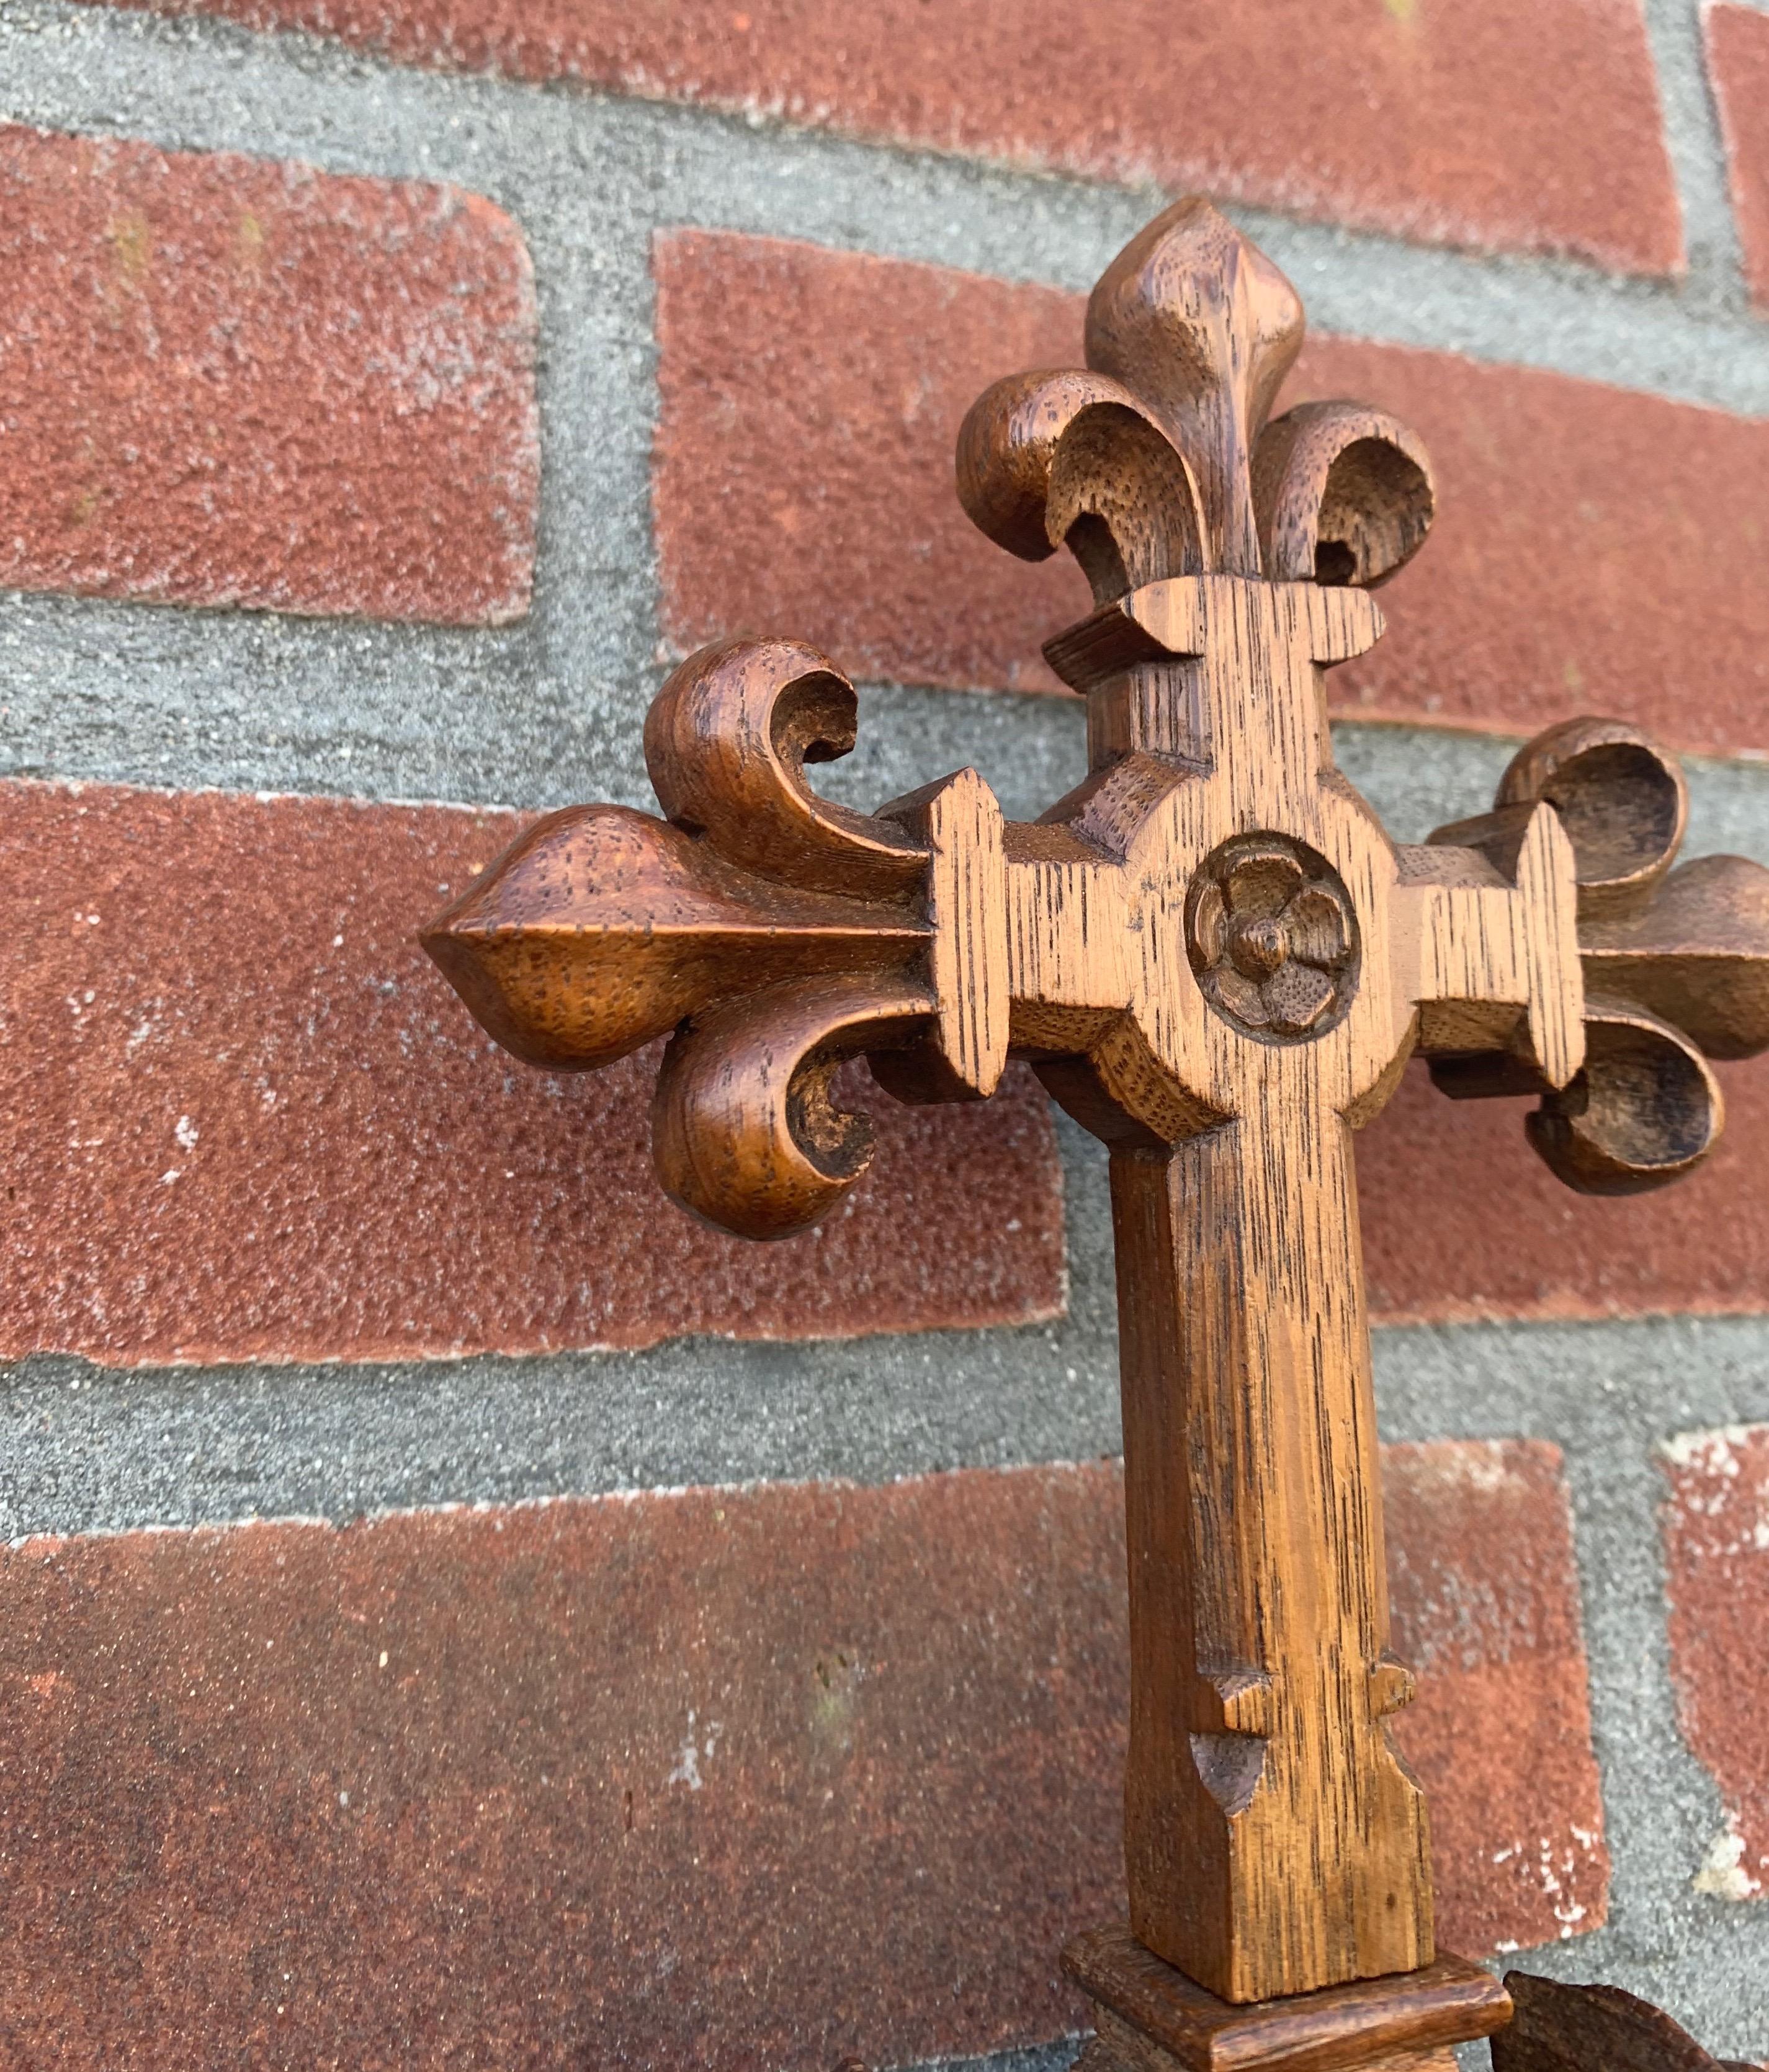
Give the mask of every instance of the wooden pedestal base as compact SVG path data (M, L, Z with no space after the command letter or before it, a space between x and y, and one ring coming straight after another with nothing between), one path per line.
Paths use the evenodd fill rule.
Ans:
M1511 1999L1496 1979L1462 1959L1445 1955L1421 1970L1282 1999L1238 2005L1222 2000L1145 1949L1123 1926L1083 1935L1063 1953L1063 1967L1095 2004L1097 2034L1078 2062L1076 2072L1456 2072L1451 2045L1490 2034L1511 2018Z

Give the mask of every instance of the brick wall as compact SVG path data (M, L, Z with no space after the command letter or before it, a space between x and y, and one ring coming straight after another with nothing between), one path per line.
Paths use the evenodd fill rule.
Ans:
M31 2066L817 2066L975 2058L1055 2072L1080 2017L1051 1954L1117 1906L1124 1646L1112 1277L1100 1160L1020 1075L985 1109L876 1109L877 1166L826 1231L751 1248L689 1224L648 1178L644 1065L574 1081L529 1073L489 1046L411 944L412 929L540 808L590 796L647 804L639 724L670 660L715 633L767 627L823 642L863 683L862 745L827 787L866 804L970 761L1025 815L1072 781L1080 726L1037 654L1081 594L1072 569L1014 564L968 529L948 486L956 417L989 378L1075 354L1084 287L1165 191L1200 184L1228 204L1304 291L1314 331L1290 393L1361 393L1417 426L1439 464L1443 515L1425 553L1385 595L1388 639L1337 679L1340 760L1403 837L1480 807L1517 736L1579 710L1635 717L1691 753L1695 852L1769 845L1769 11L1686 0L218 0L159 10L0 0L0 824L11 923L0 944L5 1452L0 1457L0 2058ZM1710 1170L1662 1197L1592 1202L1562 1193L1527 1153L1513 1104L1451 1105L1412 1080L1360 1145L1398 1629L1423 1685L1400 1731L1432 1791L1446 1941L1649 1992L1726 2052L1768 2054L1769 1067L1724 1067L1730 1133Z

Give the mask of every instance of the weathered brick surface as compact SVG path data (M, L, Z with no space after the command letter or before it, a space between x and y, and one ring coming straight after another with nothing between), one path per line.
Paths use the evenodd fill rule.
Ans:
M408 2068L827 2065L846 2049L883 2064L1059 2035L1081 2017L1053 1962L1068 1934L1118 1914L1125 1639L1121 1478L1109 1464L924 1478L880 1488L802 1485L397 1516L340 1531L306 1523L24 1544L0 1554L8 1617L0 1680L0 2029L17 2062L38 2066ZM1405 1744L1436 1796L1448 1942L1537 1942L1601 1918L1605 1873L1562 1498L1550 1449L1523 1445L1405 1449L1393 1458L1401 1627L1429 1676Z
M1709 7L1704 16L1711 79L1726 142L1734 212L1752 296L1758 303L1769 303L1769 18L1754 9L1725 5Z
M1384 1449L1384 1473L1397 1651L1418 1672L1419 1695L1396 1722L1396 1737L1433 1790L1431 1815L1441 1937L1454 1949L1480 1952L1586 1933L1603 1924L1610 1875L1599 1781L1590 1750L1588 1692L1569 1510L1557 1448L1537 1441L1400 1445Z
M483 199L434 184L325 175L306 166L0 127L0 585L179 602L463 623L508 621L528 608L539 468L534 386L535 307L528 252L511 219Z
M395 1357L472 1350L636 1345L693 1330L767 1338L1025 1321L1060 1309L1063 1268L1059 1178L1043 1096L1021 1079L1002 1103L968 1109L909 1110L872 1092L880 1144L870 1182L819 1233L759 1247L703 1228L665 1202L651 1175L647 1119L651 1058L599 1075L552 1077L516 1064L483 1036L413 941L413 932L525 824L513 816L341 802L20 784L0 787L0 861L10 917L0 954L0 1157L7 1190L7 1265L0 1281L0 1355L60 1346L111 1362Z
M715 0L636 6L603 0L159 0L168 12L216 12L257 27L315 29L409 62L589 83L772 115L845 132L1171 189L1191 186L1421 238L1571 253L1628 270L1666 272L1681 263L1680 224L1639 0L1408 0L1326 10L1298 0L1121 0L1076 9L1053 0L760 0L741 10Z
M1669 1441L1660 1455L1670 1491L1662 1516L1669 1585L1672 1664L1684 1735L1722 1795L1726 1818L1702 1864L1689 1867L1697 1889L1734 1901L1757 1898L1769 1887L1769 1745L1763 1730L1763 1667L1769 1654L1769 1425L1691 1433Z
M985 541L961 513L951 483L954 438L965 409L990 380L1025 366L1079 363L1081 300L925 265L734 234L681 231L656 242L661 413L656 462L656 509L667 631L681 648L738 628L801 633L859 675L962 689L1057 689L1039 656L1041 642L1088 608L1086 587L1066 555L1031 566ZM1284 401L1343 393L1393 409L1423 436L1438 470L1440 516L1426 550L1382 595L1390 630L1373 654L1331 678L1337 709L1363 715L1523 733L1587 710L1635 718L1684 747L1720 752L1769 746L1769 594L1760 579L1760 541L1769 536L1769 424L1518 367L1478 364L1457 356L1319 337L1308 346Z
M660 413L655 456L655 512L666 632L684 652L728 631L791 631L821 646L852 675L950 687L1063 690L1039 653L1041 641L1091 608L1088 585L1068 556L1030 565L993 546L964 516L953 487L954 442L965 410L991 380L1024 366L1073 363L1080 352L1080 302L1047 288L985 281L948 269L732 233L677 231L655 240Z
M47 1347L118 1363L249 1359L375 1359L472 1350L640 1345L695 1330L767 1338L1018 1322L1056 1314L1063 1302L1060 1182L1043 1098L1019 1072L994 1104L907 1110L854 1079L879 1130L875 1168L821 1233L759 1248L703 1229L665 1202L650 1174L648 1056L596 1075L542 1075L512 1063L483 1037L412 942L412 931L523 824L516 816L306 800L19 784L0 787L0 851L14 922L0 950L0 1156L9 1192L9 1268L0 1284L0 1358ZM1710 1168L1670 1192L1612 1202L1574 1197L1527 1150L1519 1102L1450 1103L1417 1071L1359 1145L1360 1188L1373 1306L1379 1318L1557 1317L1769 1307L1768 1089L1748 1067L1730 1072L1728 1135Z
M1689 1178L1652 1194L1607 1199L1574 1194L1554 1178L1524 1142L1528 1100L1451 1101L1434 1089L1422 1065L1412 1066L1391 1105L1356 1140L1359 1187L1372 1309L1385 1321L1496 1317L1574 1318L1674 1311L1763 1311L1769 1305L1769 1093L1765 1072L1748 1063L1718 1067L1726 1100L1726 1130L1709 1163Z

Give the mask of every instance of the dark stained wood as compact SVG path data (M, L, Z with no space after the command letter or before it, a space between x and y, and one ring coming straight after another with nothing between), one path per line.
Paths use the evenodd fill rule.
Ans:
M611 1063L718 1003L796 980L867 974L895 991L924 963L930 930L915 912L773 884L728 865L710 844L627 808L591 805L554 813L525 832L424 933L423 943L493 1035L520 1058L548 1069L593 1069Z
M1099 1930L1077 1939L1063 1953L1063 1967L1104 2016L1114 2016L1138 2036L1158 2045L1187 2072L1239 2072L1243 2066L1265 2072L1339 2072L1406 2052L1438 2052L1446 2045L1493 2033L1510 2018L1511 2003L1504 1988L1491 1974L1458 1958L1445 1957L1401 1980L1362 1982L1253 2006L1224 2002L1149 1952L1125 1926Z
M854 742L855 693L825 657L799 642L719 643L683 664L654 702L646 729L648 766L671 822L610 805L566 809L536 824L422 932L423 944L488 1031L521 1059L549 1069L594 1069L673 1030L654 1104L654 1151L663 1184L681 1204L717 1225L758 1240L790 1235L825 1215L870 1162L870 1125L831 1104L829 1083L843 1059L935 1027L954 980L941 964L923 887L940 853L895 820L870 818L819 799L804 779L804 764L848 752Z
M1625 722L1582 717L1550 727L1521 749L1501 777L1494 804L1500 812L1528 808L1543 800L1553 805L1574 849L1582 923L1639 911L1650 900L1681 845L1688 823L1687 787L1674 758L1643 731Z
M488 1030L536 1063L592 1067L669 1030L653 1138L664 1183L696 1212L749 1235L783 1235L825 1214L865 1167L864 1130L829 1100L835 1064L857 1052L904 1100L986 1099L1010 1055L1031 1060L1053 1096L1111 1147L1125 1408L1133 1679L1125 1815L1132 1929L1096 1976L1102 2029L1088 2062L1149 2072L1179 2062L1446 2067L1446 2049L1502 2020L1503 1993L1434 1947L1426 1809L1386 1733L1413 1681L1391 1651L1351 1133L1380 1110L1415 1048L1455 1095L1535 1092L1530 1141L1572 1186L1603 1193L1663 1183L1706 1154L1723 1116L1706 1054L1742 1057L1769 1044L1769 873L1734 858L1672 868L1688 811L1675 762L1635 730L1597 720L1550 730L1515 758L1490 812L1398 849L1333 763L1323 672L1372 648L1384 628L1372 591L1421 546L1435 509L1430 462L1406 428L1361 404L1314 404L1267 421L1303 332L1295 291L1207 203L1185 200L1150 224L1106 270L1088 305L1086 368L1010 376L978 400L960 435L958 494L981 529L1026 559L1068 549L1089 576L1096 608L1046 651L1088 707L1089 774L1035 824L1012 824L970 770L863 816L819 800L805 769L853 746L854 696L832 662L791 640L726 641L683 664L652 709L646 754L668 823L604 807L542 823L426 932L425 943ZM1201 2059L1175 2008L1229 2007ZM1330 2005L1331 2041L1294 2041Z
M862 898L911 901L920 888L928 853L903 828L821 800L804 779L805 764L834 760L851 750L856 738L857 701L852 687L827 659L803 642L737 639L702 648L673 673L648 713L644 738L648 774L670 822L704 839L726 861L786 886Z
M1516 2011L1513 2022L1492 2044L1494 2072L1755 2072L1750 2066L1713 2058L1668 2016L1635 1996L1610 1986L1561 1984L1513 1971L1505 1980Z
M1750 1056L1763 1049L1769 1027L1769 880L1758 865L1735 856L1706 857L1676 867L1637 911L1580 925L1580 947L1587 986L1594 993L1626 998L1676 1026L1710 1057L1726 1059Z
M1289 280L1205 201L1182 200L1145 227L1112 261L1089 296L1084 347L1088 367L1118 380L1139 401L1189 464L1198 487L1206 568L1255 578L1263 574L1253 491L1252 452L1281 382L1300 350L1305 329L1302 306Z
M1623 722L1579 719L1550 729L1519 752L1501 779L1491 813L1439 830L1432 843L1497 857L1544 802L1551 804L1571 846L1578 888L1578 947L1585 989L1586 1063L1570 1083L1553 1087L1517 1048L1461 1047L1455 1030L1425 1042L1438 1086L1456 1097L1538 1092L1543 1100L1527 1124L1528 1140L1563 1182L1584 1193L1615 1194L1643 1192L1684 1176L1711 1150L1724 1124L1723 1099L1705 1059L1748 1057L1769 1044L1769 871L1738 857L1712 857L1672 868L1687 826L1687 789L1673 757L1638 729Z
M1272 580L1310 580L1372 586L1386 581L1422 545L1435 511L1429 460L1414 435L1390 417L1358 405L1323 401L1300 405L1264 428L1254 452L1253 490L1265 571Z

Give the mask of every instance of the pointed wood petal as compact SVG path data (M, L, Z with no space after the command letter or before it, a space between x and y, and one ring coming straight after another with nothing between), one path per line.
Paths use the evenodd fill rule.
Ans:
M1282 273L1203 199L1191 196L1170 207L1127 245L1100 278L1089 300L1086 331L1088 365L1121 382L1152 410L1189 464L1200 491L1207 567L1254 577L1261 572L1251 487L1251 454L1276 394L1300 347L1304 328L1302 304Z
M724 864L706 844L649 816L620 807L590 805L553 814L525 834L422 934L421 941L487 1031L525 1062L553 1069L590 1069L609 1063L669 1030L715 998L746 994L790 977L907 971L924 956L929 931L906 910L784 889Z
M1645 910L1619 919L1581 926L1580 946L1587 984L1594 991L1631 999L1685 1032L1711 1057L1738 1059L1769 1048L1769 870L1734 855L1695 860L1671 872Z

